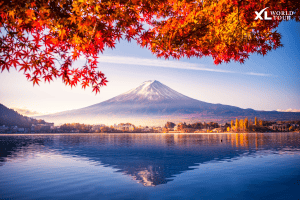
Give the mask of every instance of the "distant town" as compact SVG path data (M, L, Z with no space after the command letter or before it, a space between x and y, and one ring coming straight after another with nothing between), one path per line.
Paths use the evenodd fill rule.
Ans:
M31 127L19 127L16 125L8 126L4 125L0 126L0 133L215 133L232 132L236 133L253 132L300 132L300 121L279 121L273 122L260 120L256 118L253 120L247 118L243 119L239 119L233 120L229 123L221 124L214 122L199 122L191 124L181 123L176 124L172 122L168 122L163 126L136 126L130 123L122 123L109 126L104 124L90 125L86 124L74 123L68 123L57 126L54 126L54 123L48 123L42 120L39 121L42 123L36 124L32 124Z

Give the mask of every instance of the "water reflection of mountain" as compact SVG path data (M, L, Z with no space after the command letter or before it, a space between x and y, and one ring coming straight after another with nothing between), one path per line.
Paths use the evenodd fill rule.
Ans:
M288 148L290 152L299 151L300 141L300 136L296 133L278 133L274 134L213 134L209 135L165 134L104 134L96 135L92 134L84 135L57 135L27 136L23 141L22 136L16 137L5 136L0 137L1 148L0 163L5 162L7 157L18 156L18 152L29 151L44 151L53 150L62 154L74 156L87 159L96 163L114 168L119 172L129 175L141 183L146 186L153 186L166 183L174 179L175 176L202 164L215 161L216 162L220 161L237 159L242 156L254 156L259 152L269 152L278 153L284 151Z

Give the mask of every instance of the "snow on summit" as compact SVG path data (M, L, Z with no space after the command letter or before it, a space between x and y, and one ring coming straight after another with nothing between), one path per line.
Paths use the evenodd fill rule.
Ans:
M125 123L123 122L137 123L145 125L156 123L161 125L165 123L167 118L171 120L181 117L185 120L188 115L191 118L199 120L217 119L222 120L241 116L254 118L254 116L258 116L259 118L274 119L290 119L294 116L294 119L299 119L300 115L296 113L267 112L267 111L262 112L249 109L243 109L233 106L218 104L213 104L194 99L191 98L179 93L156 80L151 80L143 83L136 88L103 102L79 109L35 117L38 119L42 119L56 123L71 123L75 122L88 123L93 123L106 122L111 124L116 123Z
M188 98L163 84L158 81L154 80L144 81L140 86L127 92L119 96L124 100L135 100L140 99L153 101L160 100L182 100Z

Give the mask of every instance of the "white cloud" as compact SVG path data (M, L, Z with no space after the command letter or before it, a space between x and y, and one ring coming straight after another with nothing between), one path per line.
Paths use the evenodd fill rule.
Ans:
M282 112L300 112L300 109L294 109L290 108L285 110L277 109L277 111Z
M147 59L134 57L114 56L102 56L99 58L99 62L110 63L120 64L137 65L160 67L179 69L193 70L204 71L214 72L225 73L231 73L248 75L257 76L273 76L270 74L259 73L251 72L239 72L226 70L218 69L207 68L205 65L201 64L195 64L186 62L178 61L161 60L155 59Z
M15 111L22 115L30 117L43 115L55 113L60 111L43 112L40 112L34 111L24 108L11 108Z
M245 73L241 73L247 75L260 76L274 76L271 74L257 73L252 72L249 72Z
M41 114L41 113L35 111L27 110L29 109L16 108L12 108L12 109L22 115L27 116L33 116Z

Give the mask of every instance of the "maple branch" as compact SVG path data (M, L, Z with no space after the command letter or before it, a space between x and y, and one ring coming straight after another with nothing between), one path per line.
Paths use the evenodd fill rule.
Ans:
M12 37L20 43L24 43L17 37L15 37L16 32L13 32L9 31L5 25L3 25L4 29L6 30L7 34L11 35ZM54 56L53 58L57 61L60 66L60 68L61 68L63 64L59 61L61 60L59 59ZM26 62L21 56L20 60L21 58L22 62L26 63ZM32 48L30 44L28 45L26 45L29 49ZM39 49L35 50L41 53L42 51ZM28 56L32 56L35 54L32 54ZM60 52L59 54L58 52L59 56L61 56ZM2 47L5 48L10 48L8 47ZM30 71L32 70L30 69L29 69ZM24 73L26 72L25 70ZM67 78L69 79L68 76ZM51 53L50 55L52 55ZM38 85L38 82L37 83Z
M98 65L97 55L108 47L114 48L116 41L125 35L128 40L132 39L136 40L143 46L149 45L149 49L159 57L172 57L178 59L185 56L192 57L212 56L216 64L233 60L241 62L248 55L256 52L264 54L272 49L280 46L280 34L274 32L280 22L276 20L265 22L253 20L253 15L249 14L249 10L253 11L263 6L267 6L275 10L293 10L297 12L290 17L299 19L299 13L300 4L299 0L291 0L287 1L277 0L267 1L266 5L260 0L255 0L179 1L159 0L109 1L37 0L26 1L11 0L0 2L0 28L4 27L0 37L0 66L2 70L20 66L20 72L28 70L35 76L34 83L38 83L41 76L48 76L44 79L51 80L51 76L62 77L65 84L76 85L78 81L82 83L83 88L92 84L97 94L98 86L105 85L104 75L98 75L94 72ZM85 57L87 63L81 68L73 68L72 64L81 55ZM146 23L150 26L147 34L143 34L142 25ZM30 79L30 73L25 75Z
M180 39L185 40L183 39L189 38L189 37L200 29L204 28L214 23L211 22L209 23L204 25L200 27L196 27L195 30L190 31L189 34L183 37L182 35L180 38Z
M247 32L249 32L245 29L243 27L241 24L239 17L240 15L240 3L244 0L238 0L238 4L237 9L238 7L237 20L238 22L234 30L230 35L231 36L229 37L234 39L235 42L236 40L235 36L234 38L234 33L235 33L238 27L246 32L246 33L248 36ZM244 38L243 32L242 34L241 32L242 40L244 40L245 36ZM248 42L248 37L246 37L247 39Z
M96 21L96 22L93 29L93 34L91 35L93 35L90 39L88 45L89 46L91 41L95 34L95 29L97 25L98 21ZM85 67L87 65L88 59L89 58L86 58Z

